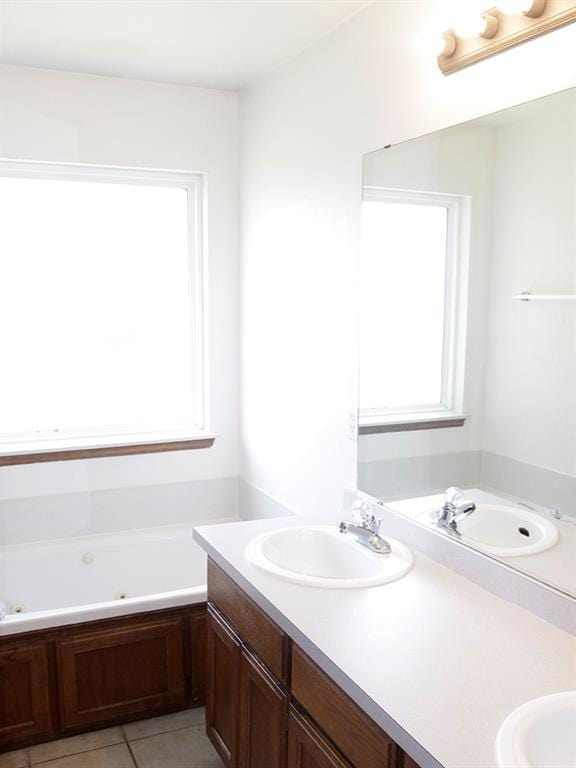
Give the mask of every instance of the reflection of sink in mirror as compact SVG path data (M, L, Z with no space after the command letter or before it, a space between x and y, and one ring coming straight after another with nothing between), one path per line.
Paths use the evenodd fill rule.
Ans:
M527 510L509 506L478 503L474 512L457 524L457 530L461 541L489 554L501 557L514 557L535 554L551 547L558 541L558 530L552 521ZM417 516L419 520L436 526L437 509L431 509Z
M505 720L497 736L496 750L498 768L569 768L576 765L576 691L568 691L542 697L528 702L517 709Z
M459 540L456 534L453 539L497 559L571 595L576 595L576 570L573 565L576 548L576 524L567 515L560 519L554 517L552 510L527 500L514 499L476 488L466 488L464 495L476 504L478 510L456 524L462 536ZM383 499L384 506L433 530L439 530L434 523L434 511L439 509L445 500L443 492L417 496ZM518 528L526 529L523 535Z
M391 546L391 553L387 555L374 553L351 538L340 533L335 526L300 526L272 531L257 537L250 542L245 553L247 560L261 569L281 579L306 586L329 588L358 588L375 586L399 579L409 571L413 562L412 553L402 544L392 539L387 539Z

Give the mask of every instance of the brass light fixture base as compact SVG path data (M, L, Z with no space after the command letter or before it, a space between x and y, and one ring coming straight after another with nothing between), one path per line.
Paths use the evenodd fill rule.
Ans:
M576 21L576 0L535 0L532 9L524 14L505 14L496 7L485 11L483 15L497 18L497 29L493 37L460 38L451 30L447 33L455 37L456 43L454 51L450 54L447 48L437 59L440 70L446 75L462 69L536 37Z

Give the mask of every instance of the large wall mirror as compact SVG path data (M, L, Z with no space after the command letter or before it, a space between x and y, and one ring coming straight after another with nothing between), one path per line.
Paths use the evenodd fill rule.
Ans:
M358 488L421 525L500 560L564 592L576 595L576 88L369 154L364 159L361 277L359 443Z

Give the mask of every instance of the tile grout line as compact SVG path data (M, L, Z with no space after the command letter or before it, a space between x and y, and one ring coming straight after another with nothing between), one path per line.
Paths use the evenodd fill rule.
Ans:
M129 752L132 761L135 767L135 768L139 768L137 761L132 749L130 742L126 741L127 748Z
M58 756L41 762L33 763L31 761L31 756L29 756L29 768L36 768L36 766L44 766L54 762L57 760L61 760L66 758L99 751L126 743L125 741L120 741L86 750L82 750L78 752L74 752Z
M149 738L154 738L154 737L170 733L173 733L184 730L190 730L203 729L203 724L199 724L197 725L189 725L185 726L162 731L155 733L137 737L132 739L126 738L126 742L129 744L133 742L140 741Z

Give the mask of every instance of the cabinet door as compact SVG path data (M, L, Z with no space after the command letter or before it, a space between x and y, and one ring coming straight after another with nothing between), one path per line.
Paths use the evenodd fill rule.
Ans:
M403 758L403 768L420 768L417 764L411 757L404 753Z
M208 660L207 683L206 731L208 736L227 768L238 768L238 727L241 650L240 641L222 617L210 605L207 622L207 654Z
M116 722L135 715L145 717L167 709L181 706L184 701L183 640L183 625L178 618L136 624L129 629L118 627L89 633L77 632L68 639L57 642L61 713L63 729L76 729L80 727Z
M239 768L284 768L286 760L286 736L288 701L287 695L257 659L243 648L241 657L240 694Z
M37 737L50 734L52 730L52 720L50 711L48 661L46 645L42 644L27 644L0 645L0 752L7 748Z
M351 768L350 764L338 754L312 722L300 715L292 706L289 713L288 752L288 768Z

